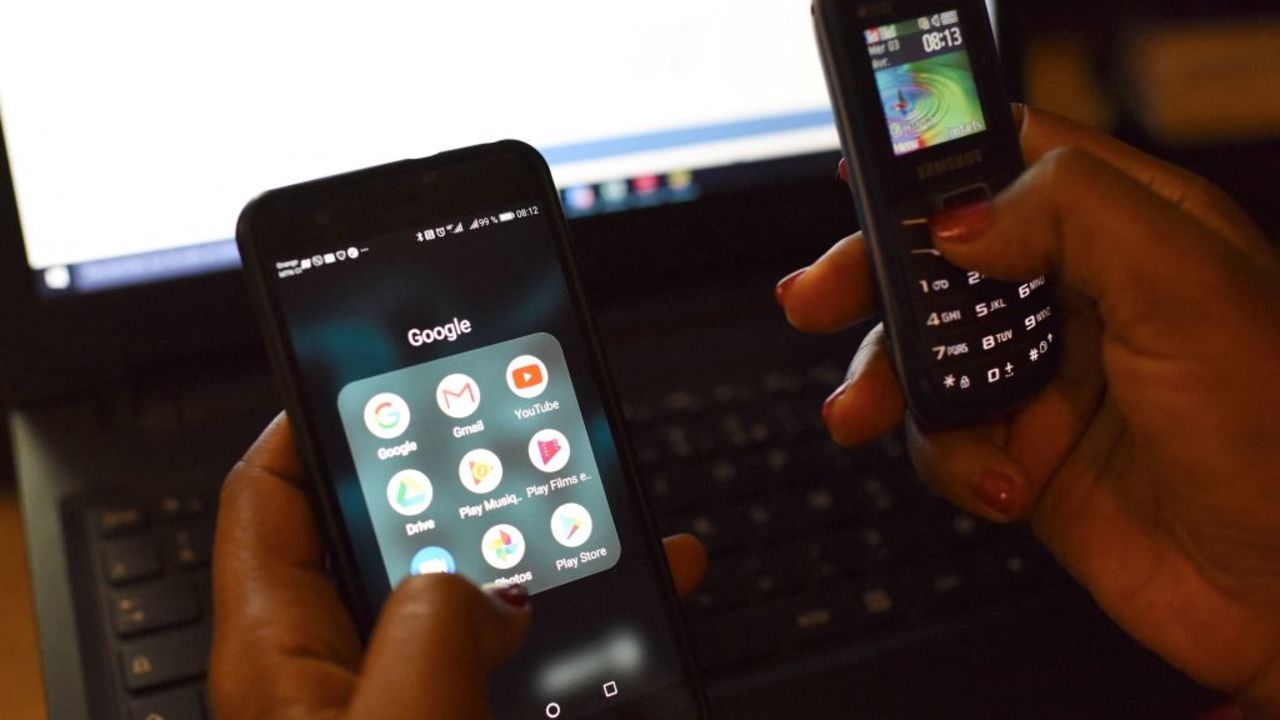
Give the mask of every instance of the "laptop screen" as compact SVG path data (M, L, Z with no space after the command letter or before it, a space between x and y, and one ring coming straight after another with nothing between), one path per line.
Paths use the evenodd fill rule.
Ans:
M355 5L308 2L255 3L235 0L200 6L129 0L103 4L45 0L8 5L0 18L0 113L29 265L38 290L46 296L93 292L231 269L240 262L232 238L238 213L247 200L266 188L509 136L532 143L546 154L571 217L697 198L702 169L835 150L838 145L805 1L742 4L733 0L660 0L623 4L584 0L427 3L404 0L373 0Z

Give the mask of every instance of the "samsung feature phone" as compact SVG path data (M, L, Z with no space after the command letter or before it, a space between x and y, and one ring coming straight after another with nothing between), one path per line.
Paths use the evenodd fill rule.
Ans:
M335 567L358 625L366 638L390 590L408 575L456 572L483 586L524 585L534 596L535 622L517 661L494 677L490 695L496 718L624 718L678 720L705 717L660 543L646 514L622 437L623 430L574 271L558 197L543 159L528 145L510 141L392 164L270 191L251 202L240 218L237 237L290 420L315 482L314 497L326 527Z
M844 150L851 168L853 195L875 271L894 364L911 413L923 427L942 428L980 422L1018 406L1040 391L1052 378L1061 340L1050 292L1044 277L1024 283L1006 283L952 266L933 248L927 219L940 210L990 198L1011 183L1024 169L1009 105L1001 83L997 51L986 7L981 0L815 0L813 9L821 53Z

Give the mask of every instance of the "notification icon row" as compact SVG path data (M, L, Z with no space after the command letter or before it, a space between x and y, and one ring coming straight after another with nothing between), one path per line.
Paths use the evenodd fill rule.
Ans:
M388 440L396 438L405 432L410 424L411 412L406 400L393 393L383 392L372 397L365 405L364 422L370 433L381 439ZM455 419L465 418L475 413L481 403L481 388L474 379L464 373L453 373L442 379L436 387L436 402L444 414ZM531 355L520 355L507 364L506 379L509 390L518 397L529 399L539 396L545 389L548 383L547 367L540 359Z

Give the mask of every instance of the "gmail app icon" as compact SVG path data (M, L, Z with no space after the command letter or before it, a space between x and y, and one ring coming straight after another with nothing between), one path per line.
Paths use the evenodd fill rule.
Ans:
M460 373L455 373L445 377L439 384L436 391L436 398L440 408L445 414L453 418L466 418L475 412L479 405L481 396L479 386L471 377Z

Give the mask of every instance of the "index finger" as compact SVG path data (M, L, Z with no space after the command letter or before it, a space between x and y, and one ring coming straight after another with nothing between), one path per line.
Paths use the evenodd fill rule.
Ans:
M1196 174L1147 154L1113 137L1050 112L1015 103L1013 112L1025 161L1030 166L1055 149L1069 147L1080 149L1102 160L1143 185L1240 249L1248 252L1269 251L1269 245L1265 237L1244 211L1223 191Z

